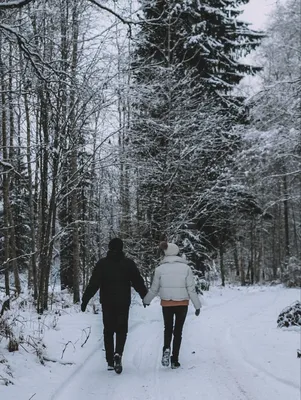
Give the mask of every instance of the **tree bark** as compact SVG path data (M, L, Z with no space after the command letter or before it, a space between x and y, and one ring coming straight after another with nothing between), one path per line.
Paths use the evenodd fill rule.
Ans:
M219 248L220 264L221 277L222 281L222 286L225 286L225 274L224 257L224 247L223 242L224 241L220 240Z
M80 261L79 247L80 245L79 240L78 211L78 167L77 163L78 153L77 145L79 144L79 133L76 128L74 111L75 107L75 81L78 58L78 28L79 30L78 11L77 4L74 4L72 18L72 66L71 64L73 85L71 93L70 100L71 111L70 116L71 124L73 128L71 131L74 138L74 142L71 157L71 175L73 178L73 193L71 197L72 232L73 268L73 299L74 303L78 303L80 300L79 279Z
M290 256L290 245L289 224L289 214L288 193L288 188L287 177L285 173L286 169L284 168L283 182L284 202L283 200L284 212L284 220L285 240L285 253L286 261L287 263Z
M25 87L24 98L24 102L26 121L26 135L27 143L26 152L27 160L28 182L28 198L30 221L30 239L31 253L29 265L28 276L28 286L31 288L33 285L34 296L35 301L38 295L37 278L37 268L36 251L35 228L35 222L34 201L34 197L32 181L32 169L31 162L32 164L31 153L31 131L30 114L28 102L28 98L27 93Z

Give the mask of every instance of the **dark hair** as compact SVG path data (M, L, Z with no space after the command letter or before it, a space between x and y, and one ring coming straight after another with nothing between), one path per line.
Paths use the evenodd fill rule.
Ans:
M168 243L166 241L162 241L161 243L160 241L159 248L164 251L165 249L166 251L168 247Z

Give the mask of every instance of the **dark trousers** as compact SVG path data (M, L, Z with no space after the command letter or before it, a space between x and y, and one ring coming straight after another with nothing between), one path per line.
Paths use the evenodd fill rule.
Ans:
M106 355L106 359L108 363L112 364L113 360L114 354L117 353L122 356L127 336L128 328L129 307L102 306L104 332L104 343ZM115 342L115 346L114 343L114 334L116 335Z
M172 358L174 360L178 360L179 354L182 338L182 332L188 309L188 306L172 306L168 307L162 307L165 328L164 333L164 350L171 347L172 334L173 335Z

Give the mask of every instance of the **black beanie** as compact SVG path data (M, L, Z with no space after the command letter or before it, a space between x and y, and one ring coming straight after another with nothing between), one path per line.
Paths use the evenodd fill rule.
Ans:
M121 252L123 249L123 241L119 238L115 238L110 241L108 246L109 250L117 252Z

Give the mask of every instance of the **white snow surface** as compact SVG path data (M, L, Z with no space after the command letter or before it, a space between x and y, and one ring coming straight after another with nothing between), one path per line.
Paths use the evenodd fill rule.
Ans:
M176 370L162 367L160 363L162 350L163 332L162 314L159 300L155 299L151 305L145 309L141 306L141 302L136 296L130 313L129 332L123 359L124 372L119 376L113 371L107 371L103 348L102 327L101 314L93 314L91 306L85 314L74 308L68 309L52 324L55 328L45 328L43 339L46 345L45 356L54 360L75 363L71 365L63 365L57 362L47 362L43 367L34 354L26 352L22 347L16 353L8 353L4 346L4 341L0 342L0 354L4 355L11 368L14 385L0 385L0 399L11 400L137 400L300 400L300 361L297 357L297 350L300 346L300 329L277 329L277 318L282 309L300 298L300 289L286 289L281 286L244 288L234 287L213 287L204 295L206 304L202 309L199 317L194 316L194 308L190 306L184 329L180 357L181 367ZM91 326L91 334L87 342L82 346L89 331ZM27 315L27 320L31 318L34 325L34 311L31 317Z

